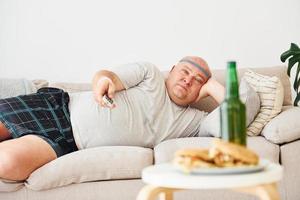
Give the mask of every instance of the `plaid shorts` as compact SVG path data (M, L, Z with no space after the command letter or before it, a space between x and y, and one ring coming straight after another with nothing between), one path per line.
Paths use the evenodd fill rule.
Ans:
M0 99L0 120L10 132L12 138L18 138L30 134L39 136L47 142L55 151L58 157L77 150L72 131L70 120L70 115L68 107L69 97L68 93L56 88L41 88L36 93L32 94L3 99Z

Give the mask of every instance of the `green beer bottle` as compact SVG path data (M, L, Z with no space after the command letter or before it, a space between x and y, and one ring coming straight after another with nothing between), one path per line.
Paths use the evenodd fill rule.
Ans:
M220 114L221 134L221 138L226 141L246 146L246 112L245 114L246 109L245 105L241 102L239 98L238 81L236 69L236 61L231 61L227 63L226 87L226 96L224 100L220 106Z

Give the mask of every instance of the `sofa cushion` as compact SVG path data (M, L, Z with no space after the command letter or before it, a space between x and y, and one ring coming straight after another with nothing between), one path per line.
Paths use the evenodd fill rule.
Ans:
M279 78L275 76L271 77L262 75L249 70L245 73L244 77L249 84L253 87L260 97L261 107L259 112L254 120L247 129L247 134L254 136L259 135L264 126L273 118L281 112L282 104L283 106L284 93L282 84Z
M128 179L140 178L142 169L147 166L152 165L153 161L153 153L152 149L139 147L115 146L111 146L109 147L99 147L81 150L76 152L71 153L54 160L38 169L33 172L27 180L26 185L29 188L33 190L42 190L67 185L73 183L77 183L101 180Z
M172 160L175 152L179 149L188 147L192 147L209 148L211 141L215 138L211 137L190 137L188 138L179 138L175 139L167 140L155 146L154 150L155 164L173 161ZM271 161L278 163L279 161L279 146L268 141L263 137L258 136L254 137L247 137L247 146L251 149L255 151L261 158L268 159Z
M89 83L75 83L61 82L58 82L54 83L50 83L50 85L48 86L52 87L59 88L65 91L66 92L70 93L79 92L88 91L92 90L92 85Z
M300 125L299 121L300 113L300 107L286 106L280 114L274 118L266 125L262 131L262 135L266 138L274 143L279 144L290 142L295 140L300 139Z
M11 192L16 191L23 187L24 185L23 181L14 181L2 179L0 179L0 192Z
M14 96L30 94L36 92L40 87L44 87L48 85L48 82L45 80L33 80L33 81L25 79L16 79L4 78L0 78L0 99L5 98L14 97Z
M48 87L49 86L49 82L47 80L41 79L36 79L32 80L32 82L34 85L36 89L37 90L43 87Z
M245 103L246 107L246 125L248 126L253 120L257 114L260 108L260 100L258 95L251 86L247 83L245 79L242 79L239 88L240 97L241 101ZM198 134L198 136L209 136L220 137L220 107L217 107L215 110L208 114L201 124L200 130Z

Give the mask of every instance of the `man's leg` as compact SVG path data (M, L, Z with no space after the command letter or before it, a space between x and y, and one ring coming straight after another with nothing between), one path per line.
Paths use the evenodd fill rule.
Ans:
M49 144L41 138L37 136L33 135L27 135L22 137L1 142L0 145L0 178L12 180L24 180L35 170L45 164L53 160L57 157L55 152Z
M11 136L9 132L4 125L0 122L0 141L6 140L11 138Z

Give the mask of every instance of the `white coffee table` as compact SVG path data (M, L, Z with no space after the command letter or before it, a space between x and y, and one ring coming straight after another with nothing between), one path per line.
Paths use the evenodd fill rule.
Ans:
M147 185L142 188L138 195L137 200L153 200L160 196L160 199L167 200L173 200L173 192L177 190L188 189L232 189L236 191L253 194L264 200L278 200L280 199L276 184L282 177L283 173L283 169L279 164L269 163L263 171L243 174L209 175L192 175L181 173L170 164L166 163L147 167L142 172L142 179Z

